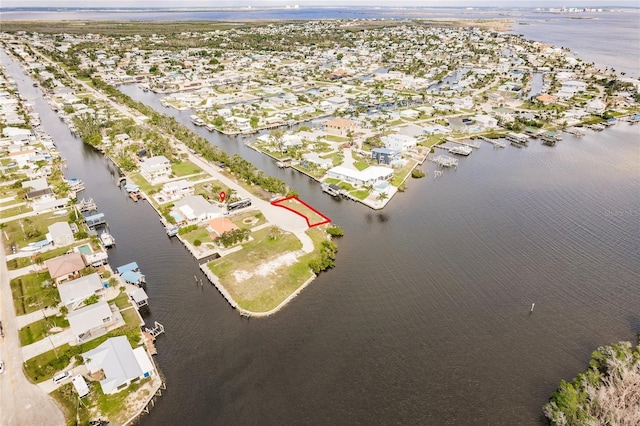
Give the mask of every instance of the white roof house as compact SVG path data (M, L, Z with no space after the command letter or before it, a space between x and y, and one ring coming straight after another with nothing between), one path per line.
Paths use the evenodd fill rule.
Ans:
M94 273L89 275L83 276L77 279L59 284L57 288L63 305L68 307L70 311L71 311L81 305L84 300L91 296L96 294L100 295L103 293L104 289L100 276L96 273Z
M223 216L223 209L211 204L200 195L190 195L175 203L174 208L189 222L197 222L214 219L214 218Z
M185 179L180 179L182 180L172 181L164 184L160 193L168 200L179 198L186 195L193 195L195 192L195 188L194 183Z
M85 358L85 363L90 373L94 373L100 370L103 371L105 378L100 381L102 389L105 394L113 394L118 392L130 384L133 379L147 377L155 373L152 361L142 347L133 349L125 336L117 336L109 339L96 348L81 355Z
M397 133L386 136L382 136L381 140L386 148L392 149L398 151L404 151L411 148L415 147L417 144L417 140L411 136L407 136L402 134Z
M164 156L156 156L147 158L144 162L140 164L140 171L143 176L149 182L168 178L172 172L170 163L168 159Z
M359 185L372 185L379 181L390 180L393 176L393 170L389 168L380 166L371 166L361 171L341 166L337 166L327 171L327 175L330 177L342 180Z
M68 222L57 222L47 227L50 235L50 240L57 246L62 246L69 245L73 243L75 239L71 228Z
M87 341L104 334L107 330L107 326L111 325L120 318L115 317L109 305L106 301L102 300L97 303L89 305L69 313L67 316L74 338L80 343Z

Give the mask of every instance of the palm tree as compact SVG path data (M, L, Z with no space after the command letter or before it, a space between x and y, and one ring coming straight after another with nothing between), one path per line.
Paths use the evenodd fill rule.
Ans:
M381 203L388 198L388 193L386 192L382 192L377 196L377 200Z
M269 238L274 240L278 239L278 237L282 235L282 231L280 227L276 226L272 226L270 229L269 236Z

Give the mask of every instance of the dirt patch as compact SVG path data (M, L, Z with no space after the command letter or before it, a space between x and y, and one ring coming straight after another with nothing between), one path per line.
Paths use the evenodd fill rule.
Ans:
M233 272L233 276L238 283L245 281L255 276L265 277L276 273L276 272L280 267L292 265L296 262L299 255L295 253L286 253L268 262L261 264L255 271L248 271L242 270Z

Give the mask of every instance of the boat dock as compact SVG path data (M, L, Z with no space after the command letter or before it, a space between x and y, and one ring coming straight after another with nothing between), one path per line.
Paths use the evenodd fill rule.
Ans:
M105 217L103 213L97 213L97 214L85 217L86 223L89 228L94 228L101 225L105 225L106 223Z
M165 329L163 325L156 321L154 323L154 328L151 329L147 327L145 327L143 331L151 335L154 339L159 335L164 333Z
M97 205L93 200L93 198L86 200L83 198L80 202L76 204L78 211L83 212L88 212L97 211Z
M605 128L605 126L601 124L594 124L590 125L584 126L592 130L597 131L603 131Z
M529 136L525 135L526 134L510 132L506 134L506 139L513 143L524 145L528 142Z
M497 147L501 148L505 148L506 146L507 145L497 139L491 139L483 136L479 136L480 139L484 141L492 144Z
M473 148L479 149L481 146L479 142L471 140L457 140L450 137L444 137L445 141L450 142L468 147Z
M541 138L543 142L543 144L550 146L555 146L556 143L562 139L558 132L548 131L541 135Z
M585 132L580 129L576 127L572 127L568 128L562 130L565 132L571 134L577 137L581 137L585 135Z
M458 160L454 158L448 156L442 155L440 155L433 158L431 158L431 161L443 167L452 167L456 168L458 165Z

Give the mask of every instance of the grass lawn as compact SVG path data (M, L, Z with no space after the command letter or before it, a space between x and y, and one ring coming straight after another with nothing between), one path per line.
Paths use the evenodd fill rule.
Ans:
M406 165L399 169L395 169L393 178L391 184L396 187L400 186L410 173L413 168L417 165L415 160L409 160Z
M319 156L324 159L331 159L334 167L335 166L342 164L343 160L343 153L341 152L334 152L332 153Z
M130 298L126 292L121 292L117 297L109 301L109 303L115 303L116 306L121 310L132 306Z
M54 316L39 320L28 325L19 330L19 335L21 346L25 346L45 338L50 328L55 327L59 327L64 328L69 327L69 323L63 315ZM50 333L55 335L55 332Z
M340 183L340 180L335 178L327 178L323 180L324 183L329 184L336 184L336 185Z
M361 171L369 167L369 165L367 162L361 161L356 161L352 164L360 171Z
M11 286L16 315L22 315L28 313L34 312L47 306L53 306L59 303L59 295L57 289L52 285L46 288L41 287L42 283L46 281L52 282L48 272L41 272L39 273L34 273L12 279L10 283Z
M278 203L279 206L285 206L290 209L294 211L307 218L309 224L313 225L313 224L325 221L326 219L311 208L307 206L295 198L292 198Z
M99 417L110 422L112 424L123 424L127 419L123 417L127 415L125 408L127 398L131 393L136 391L144 384L151 379L147 378L131 383L127 388L117 393L108 395L104 394L98 381L87 381L90 391L88 395L82 399L82 404L79 404L77 395L72 383L68 383L62 386L51 394L65 414L65 419L73 419L73 424L89 424L90 421ZM144 395L135 395L142 398ZM147 398L148 394L143 397Z
M342 189L343 189L350 192L351 191L352 191L356 188L349 183L341 181L338 181L337 185Z
M126 177L129 179L136 185L144 192L149 195L154 193L161 189L162 185L155 186L150 184L140 173L136 173Z
M71 346L67 344L62 345L55 350L51 350L25 361L24 365L25 373L30 380L35 383L39 383L52 378L54 374L68 366L72 358L95 348L109 338L122 335L126 336L133 347L136 347L142 338L140 330L141 323L135 308L131 308L122 312L122 316L125 321L125 325L104 335L84 343L75 346Z
M334 142L348 142L350 138L334 135L326 135L324 138L329 141Z
M38 263L38 261L44 262L69 252L71 246L65 246L35 254L32 256L15 258L7 261L7 266L9 270L18 269L29 266L33 263ZM85 239L74 242L73 247L82 245L91 241L90 239ZM92 248L96 249L99 248L95 246ZM32 263L32 258L34 259Z
M203 243L208 242L212 242L214 241L211 236L209 231L207 231L205 226L199 226L197 229L181 235L181 237L187 240L190 244L194 245L194 242L196 239L201 241Z
M263 215L260 211L247 211L240 214L232 216L230 219L235 225L242 229L251 229L267 222Z
M292 265L284 260L293 260L296 252L301 249L302 243L292 234L284 233L276 239L269 238L270 229L265 229L252 234L254 240L242 245L244 249L208 263L208 267L218 276L222 284L241 307L254 312L263 312L273 309L294 291L312 275L308 265L309 255L300 256Z
M14 220L10 222L6 222L3 232L6 232L7 241L14 242L20 247L24 247L33 242L44 240L48 231L48 226L56 222L67 221L67 216L55 216L51 213L42 213L18 220ZM10 209L0 212L3 217L8 217L16 213L10 213ZM31 211L30 208L24 211Z
M359 200L363 200L367 198L367 196L371 193L366 189L361 189L359 190L351 191L350 194L351 195L359 199Z
M180 177L188 175L202 173L202 169L197 166L189 161L183 160L179 163L175 163L171 164L172 174L177 177Z

